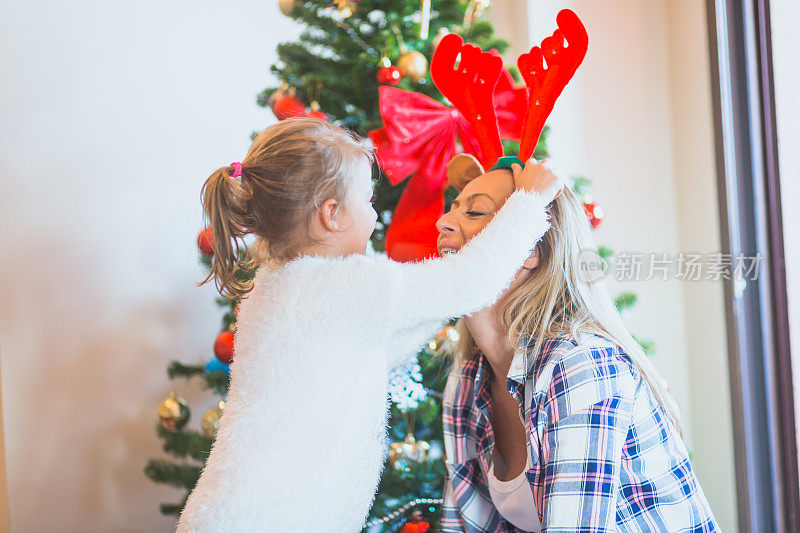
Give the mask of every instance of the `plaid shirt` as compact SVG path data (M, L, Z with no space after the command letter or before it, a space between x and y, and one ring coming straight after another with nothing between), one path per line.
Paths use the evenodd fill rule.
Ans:
M525 349L516 351L508 375L507 388L520 405L533 465L526 473L544 532L667 531L707 532L720 530L691 466L686 448L638 371L632 366L622 348L599 335L583 332L577 336L563 335L544 340L540 357ZM484 355L480 352L447 380L444 396L443 420L446 472L441 532L522 532L503 518L490 500L486 477L494 444L487 373L492 371Z

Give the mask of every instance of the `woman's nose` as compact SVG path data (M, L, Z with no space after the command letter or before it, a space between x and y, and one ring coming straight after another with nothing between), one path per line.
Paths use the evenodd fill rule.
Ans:
M457 231L457 227L456 223L452 220L448 213L444 213L436 223L437 230L442 234L444 234Z

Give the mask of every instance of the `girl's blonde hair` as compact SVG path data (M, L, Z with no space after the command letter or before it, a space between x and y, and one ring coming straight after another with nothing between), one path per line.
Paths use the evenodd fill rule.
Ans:
M546 338L563 334L575 334L579 331L592 332L610 339L623 348L629 359L641 374L682 438L683 432L677 405L665 387L665 383L638 343L630 334L622 321L603 280L588 281L580 274L580 254L597 250L582 202L566 187L549 208L551 227L537 244L538 265L522 285L503 297L500 308L503 327L507 329L509 343L517 348L523 339L529 344L534 341L532 353L538 354ZM465 361L475 355L477 348L464 320L460 319L456 325L460 338L456 348L452 372L459 372Z
M252 280L236 274L238 269L251 270L269 259L285 262L295 257L300 247L312 242L307 230L311 215L328 199L335 199L343 206L352 177L361 161L375 162L371 140L316 118L297 117L284 120L263 130L254 140L241 166L241 179L232 178L234 166L220 167L206 180L201 191L203 209L213 234L213 259L210 273L199 285L206 284L212 277L220 294L233 299L243 298L252 288ZM253 234L257 237L245 254L243 236Z

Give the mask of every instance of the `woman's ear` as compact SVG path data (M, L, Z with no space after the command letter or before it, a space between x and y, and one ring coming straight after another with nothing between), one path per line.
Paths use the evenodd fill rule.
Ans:
M538 246L535 246L529 257L525 260L522 267L528 270L532 270L538 266L539 262Z
M322 204L320 211L320 217L324 231L338 231L339 227L339 216L338 218L340 203L334 199L328 199Z

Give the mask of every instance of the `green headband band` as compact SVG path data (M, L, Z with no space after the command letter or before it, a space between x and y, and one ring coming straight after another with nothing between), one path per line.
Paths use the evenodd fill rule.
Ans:
M497 162L494 166L489 169L491 171L498 169L506 168L510 169L513 163L519 164L522 168L526 165L516 156L502 156Z

